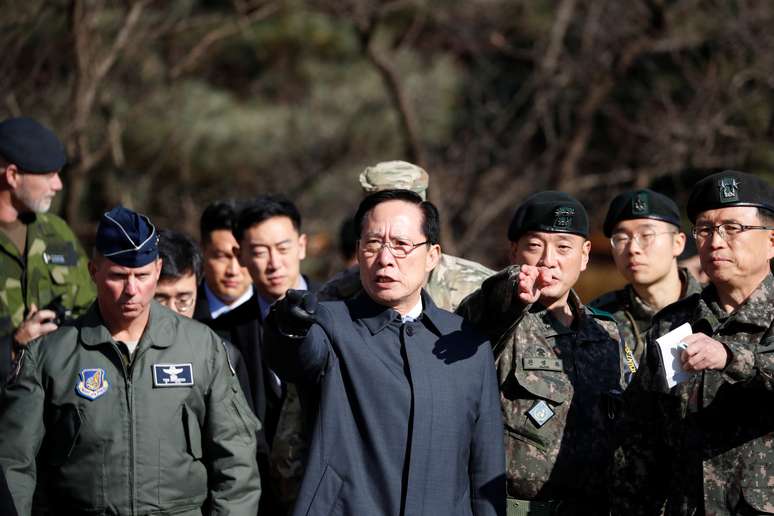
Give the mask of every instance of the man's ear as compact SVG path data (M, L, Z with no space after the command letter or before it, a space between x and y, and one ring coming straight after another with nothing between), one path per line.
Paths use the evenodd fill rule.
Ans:
M426 258L426 272L430 272L437 266L440 261L441 253L441 248L439 244L434 244L429 247L428 252Z
M19 187L21 177L21 173L15 164L7 164L4 168L0 169L0 182L8 185L11 189L15 189Z
M299 235L299 260L301 260L305 259L306 255L307 236L306 234L303 234Z

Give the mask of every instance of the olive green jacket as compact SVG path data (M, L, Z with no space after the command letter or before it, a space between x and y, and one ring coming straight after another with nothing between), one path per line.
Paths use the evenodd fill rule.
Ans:
M260 482L257 469L255 433L259 425L247 405L221 339L201 323L179 316L153 301L148 325L127 368L122 354L101 319L97 303L72 326L65 326L31 343L20 359L19 374L8 382L0 400L0 463L20 516L38 511L39 499L62 514L201 514L205 509L212 514L256 516L260 492Z
M94 300L96 291L88 271L88 260L79 242L65 221L53 214L36 214L34 220L27 225L27 246L26 255L17 248L4 233L0 231L0 384L4 381L11 368L10 357L12 333L23 321L33 303L39 308L45 307L60 295L60 305L67 310L69 317L75 318L83 314Z

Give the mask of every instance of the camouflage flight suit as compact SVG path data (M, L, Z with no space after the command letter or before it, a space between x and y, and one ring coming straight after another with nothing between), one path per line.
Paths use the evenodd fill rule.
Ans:
M761 514L774 512L774 354L774 278L770 274L735 313L728 314L719 305L715 288L712 284L702 291L667 307L658 314L648 335L648 347L645 359L625 397L627 401L623 442L618 450L613 495L613 514L658 514L667 499L665 515ZM689 321L694 332L702 332L724 344L730 352L730 361L724 370L708 370L691 375L688 380L668 390L663 376L661 358L654 339Z
M645 303L637 294L632 286L628 284L622 289L606 293L591 301L588 305L612 314L618 322L625 341L630 347L636 364L640 364L646 345L645 336L657 311ZM701 291L702 286L685 268L679 268L679 274L682 285L681 299Z
M76 318L85 312L95 297L96 291L88 271L86 255L74 234L65 221L53 214L37 214L34 221L27 225L27 247L26 260L4 232L0 233L0 384L4 383L11 367L10 358L13 331L22 323L32 302L42 309L60 296L60 303L68 312L67 317Z
M564 326L540 304L524 305L515 295L520 266L511 266L484 282L481 289L464 300L457 312L475 324L488 335L494 346L505 426L505 437L509 514L607 514L607 484L612 456L614 425L623 388L623 357L617 324L611 316L582 305L576 294L571 291L569 300L575 319L571 328Z
M303 416L300 402L294 387L288 385L288 394L282 408L272 447L271 458L272 476L277 482L283 502L290 509L295 499L303 476L303 463L308 447L303 430ZM440 262L430 275L426 289L438 307L451 311L469 294L478 288L485 279L495 272L475 262L450 255L442 254ZM357 266L338 274L321 287L317 294L320 300L338 300L353 297L360 292L362 287Z

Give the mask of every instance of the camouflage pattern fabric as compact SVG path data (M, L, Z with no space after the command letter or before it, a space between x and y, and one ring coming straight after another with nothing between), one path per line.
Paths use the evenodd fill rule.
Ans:
M431 273L425 288L438 307L451 311L455 310L466 296L478 289L484 280L496 272L476 262L442 253L439 263ZM348 299L358 294L362 289L358 267L352 267L337 274L324 284L318 292L318 300L337 300Z
M484 331L494 344L504 420L508 496L524 500L563 500L561 514L605 513L609 472L612 458L614 423L619 407L624 367L618 326L611 316L595 312L582 304L575 293L571 292L569 302L575 316L572 328L565 327L540 304L525 305L514 295L520 266L511 266L484 282L481 289L466 299L457 311Z
M52 214L37 214L35 220L27 226L27 252L26 261L17 248L4 233L0 232L0 321L4 321L0 330L0 338L9 336L23 321L32 302L42 309L61 294L61 304L72 313L68 314L74 319L85 312L95 297L96 291L88 271L86 255L72 231L62 219Z
M387 161L365 168L359 177L361 187L365 193L369 193L389 189L407 189L420 195L422 199L426 199L426 191L428 187L429 177L427 172L419 166L403 161Z
M626 395L627 406L621 444L617 452L613 489L613 514L658 514L666 501L666 515L762 514L774 512L774 433L774 327L774 279L770 274L735 312L728 314L719 305L715 287L710 285L701 292L669 306L658 313L648 336L647 356ZM731 353L731 359L724 370L707 370L694 374L686 381L668 390L663 376L661 359L654 339L686 322L691 322L694 332L703 332L725 345Z
M641 362L646 346L646 334L657 311L645 303L637 294L632 286L628 284L622 289L606 293L591 301L588 305L612 314L618 322L625 341L631 349L637 364ZM679 273L682 284L682 292L681 299L702 291L702 285L684 268L680 268Z

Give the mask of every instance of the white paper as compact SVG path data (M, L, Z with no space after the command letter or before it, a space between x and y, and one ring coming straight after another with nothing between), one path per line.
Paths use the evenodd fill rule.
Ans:
M684 347L681 346L683 339L693 333L690 323L686 323L655 340L660 349L665 376L669 389L686 380L690 377L690 373L684 371L680 358Z

